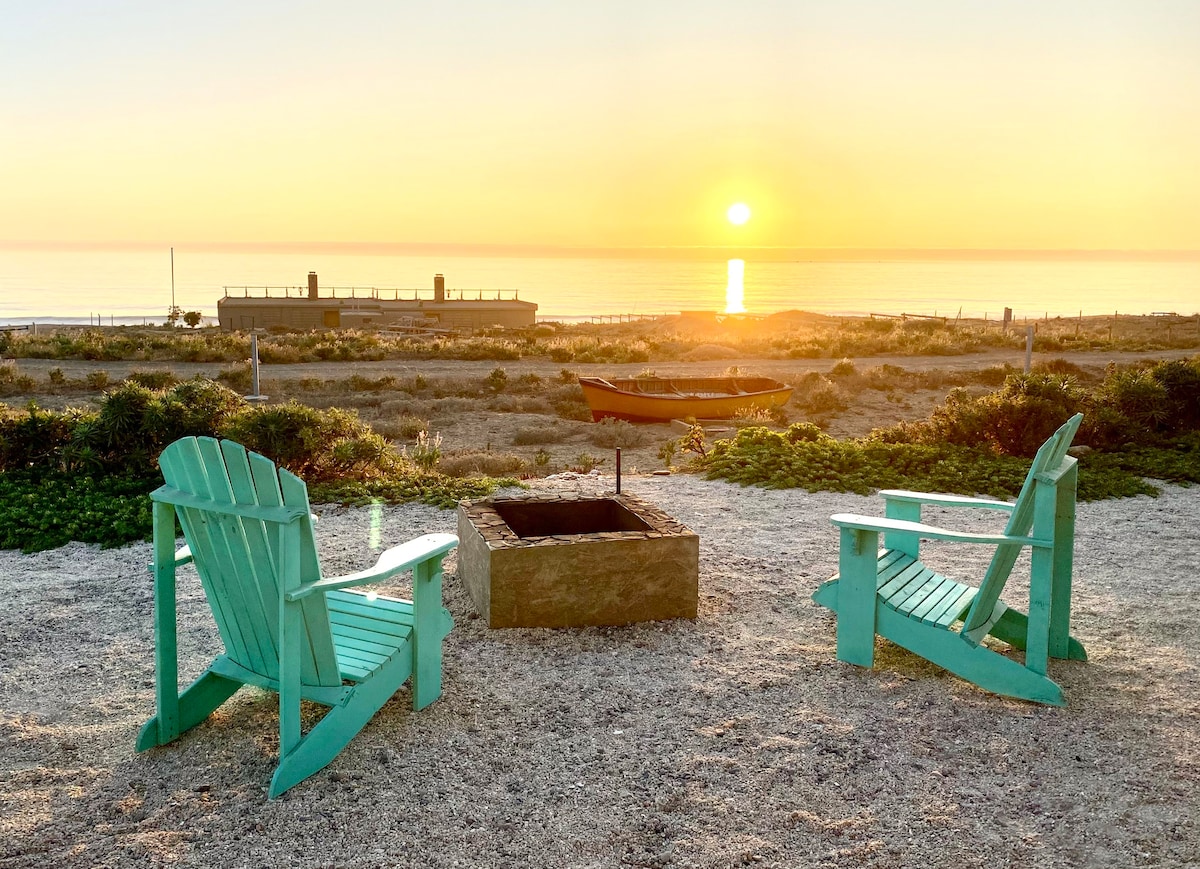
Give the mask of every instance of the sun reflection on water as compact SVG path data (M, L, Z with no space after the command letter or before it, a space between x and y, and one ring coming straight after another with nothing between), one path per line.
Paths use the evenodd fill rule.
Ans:
M745 313L744 300L744 272L745 262L741 259L729 259L728 264L728 281L726 291L726 300L725 313Z

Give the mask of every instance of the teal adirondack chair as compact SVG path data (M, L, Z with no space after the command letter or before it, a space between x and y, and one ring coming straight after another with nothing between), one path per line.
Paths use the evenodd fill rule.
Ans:
M321 578L306 487L298 477L232 441L187 437L168 446L159 461L166 484L153 493L157 714L142 727L136 746L139 751L167 743L204 720L243 684L275 690L279 696L280 759L268 793L273 798L326 766L411 676L414 710L427 706L441 695L442 642L452 626L451 614L441 606L441 560L458 542L452 534L429 534L384 551L372 568L337 578ZM176 568L190 561L195 565L225 648L194 683L179 695L176 631ZM383 581L409 570L413 571L413 602L350 591L348 587ZM302 736L300 711L302 698L331 708ZM186 546L175 552L175 515L183 528Z
M1083 417L1078 413L1058 429L1037 453L1016 502L883 490L886 519L839 513L830 519L840 530L839 573L818 589L812 599L837 613L837 658L869 668L874 663L874 640L876 633L991 692L1047 704L1066 705L1060 687L1047 676L1048 657L1087 660L1083 646L1069 634L1077 467L1067 451ZM919 540L925 539L992 545L996 551L978 589L934 572L920 561ZM956 532L921 523L921 508L926 504L949 508L978 508L1011 512L1002 534ZM1008 608L999 598L1021 549L1031 547L1029 614ZM988 634L1026 652L1023 664L982 644Z

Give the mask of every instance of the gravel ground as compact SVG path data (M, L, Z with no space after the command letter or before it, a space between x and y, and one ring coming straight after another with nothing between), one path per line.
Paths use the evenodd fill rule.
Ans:
M1051 663L1070 706L1047 708L990 695L883 641L873 671L842 664L834 657L834 618L808 597L835 569L837 538L827 519L832 512L879 512L878 498L755 489L678 476L625 478L623 487L666 509L701 535L700 612L698 619L581 630L490 630L474 613L449 558L444 596L457 624L447 641L443 699L415 715L403 689L327 768L273 802L265 798L277 748L277 707L270 693L244 689L202 725L168 746L135 755L134 736L153 707L152 593L146 544L105 551L78 543L32 556L0 551L0 648L0 866L594 867L639 866L916 867L920 866L1179 867L1200 865L1200 611L1196 596L1200 489L1167 487L1162 496L1079 505L1074 632L1088 649L1091 661ZM375 559L370 511L330 508L316 526L327 575L365 567ZM179 593L182 676L191 679L220 650L197 581L188 574ZM381 510L383 546L429 531L454 531L454 513L412 505ZM988 553L980 547L930 547L928 561L963 575L980 575ZM584 477L539 482L538 486L599 491L612 479ZM1023 561L1005 600L1022 604Z

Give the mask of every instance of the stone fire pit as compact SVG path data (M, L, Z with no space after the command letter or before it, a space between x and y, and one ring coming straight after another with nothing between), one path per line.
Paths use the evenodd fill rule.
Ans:
M699 536L656 507L628 494L597 496L546 494L461 502L458 509L458 572L479 612L492 628L620 625L640 621L695 617L697 612Z

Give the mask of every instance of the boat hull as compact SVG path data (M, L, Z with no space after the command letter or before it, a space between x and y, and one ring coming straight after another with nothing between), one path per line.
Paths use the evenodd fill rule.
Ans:
M768 410L787 404L793 388L768 378L641 378L630 380L611 380L583 377L579 381L594 420L614 418L635 422L662 422L674 419L728 419L760 409Z

